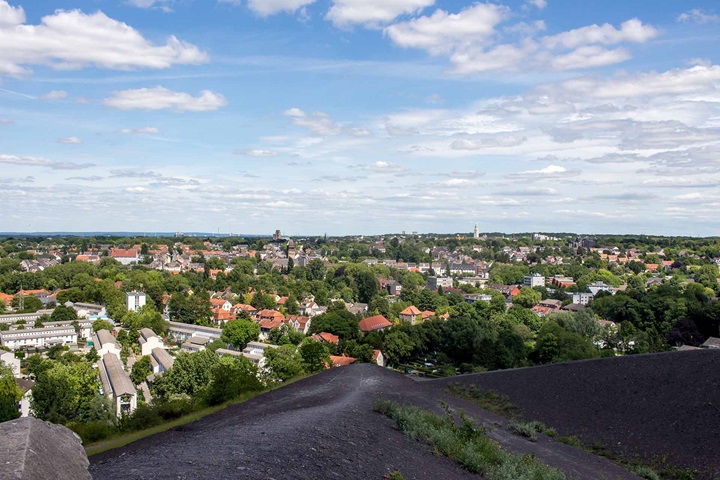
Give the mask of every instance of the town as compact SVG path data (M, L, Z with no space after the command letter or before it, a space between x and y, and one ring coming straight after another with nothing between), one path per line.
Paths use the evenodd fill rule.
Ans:
M472 234L444 235L405 234L367 237L284 237L279 230L271 237L243 238L152 237L124 238L4 238L0 250L0 344L4 379L14 378L10 405L3 405L3 420L30 415L68 425L88 441L158 423L208 405L215 405L329 368L369 362L407 374L432 378L564 361L662 351L720 347L720 240L712 239L550 234L480 234L477 226Z

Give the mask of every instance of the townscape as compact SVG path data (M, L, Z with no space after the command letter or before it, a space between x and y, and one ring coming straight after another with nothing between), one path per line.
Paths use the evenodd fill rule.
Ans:
M4 389L12 393L2 407L3 420L29 415L68 425L89 442L172 419L204 407L232 401L325 369L368 362L413 375L431 378L563 361L676 350L720 347L720 241L713 239L545 234L482 234L476 228L472 234L444 235L403 234L367 237L283 237L279 230L271 237L120 237L4 238L0 252L0 342Z

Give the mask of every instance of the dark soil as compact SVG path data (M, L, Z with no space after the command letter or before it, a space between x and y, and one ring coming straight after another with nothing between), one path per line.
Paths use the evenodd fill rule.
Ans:
M463 479L480 477L462 470L453 460L435 456L428 447L406 438L395 428L393 420L372 411L375 400L382 398L441 412L439 400L444 397L453 411L463 410L478 423L492 426L489 435L509 451L535 455L539 460L566 472L569 478L592 479L638 479L610 462L543 436L536 443L509 433L503 428L504 420L473 405L446 395L436 382L418 382L370 364L364 364L333 369L231 407L189 424L138 441L125 447L101 453L90 458L93 477L99 479L333 479L382 479L388 471L399 470L406 479Z
M703 350L621 357L484 373L425 382L442 388L453 382L474 385L483 390L493 390L508 397L512 403L520 407L528 420L539 420L556 429L560 435L577 435L587 446L599 441L607 448L630 456L639 455L646 463L666 456L668 462L702 472L695 478L720 478L720 351Z

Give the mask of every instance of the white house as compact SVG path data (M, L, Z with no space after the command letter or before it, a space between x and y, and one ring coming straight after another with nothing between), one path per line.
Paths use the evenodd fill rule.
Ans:
M93 337L93 344L98 354L101 358L108 354L114 354L119 360L120 356L121 348L116 339L109 331L104 329L98 331Z
M26 417L30 416L32 395L32 389L34 385L34 382L30 380L20 378L16 378L16 383L23 393L23 396L22 396L18 406L18 410L21 417Z
M582 292L577 292L572 294L572 304L587 305L594 297L593 293Z
M597 293L601 291L605 291L610 293L614 295L615 289L613 286L605 284L605 282L597 281L593 283L588 285L587 287L593 295L597 295Z
M538 286L545 286L545 277L537 273L534 273L531 275L524 276L523 282L523 286L531 287L532 288Z
M66 345L77 344L78 336L73 326L67 327L40 328L11 330L0 332L0 345L7 347L13 350L27 348L48 348L55 345Z
M154 374L162 373L171 369L174 364L174 359L165 349L157 347L159 348L154 348L151 352L151 363L153 375Z
M123 368L121 360L111 352L101 357L98 362L98 366L103 392L108 398L112 398L114 402L116 415L128 414L133 412L137 406L137 393L134 385L128 374Z
M0 351L0 361L9 367L13 371L13 375L17 378L20 377L20 366L21 364L20 359L16 358L13 352Z
M146 294L143 292L132 291L126 293L126 305L128 310L136 312L141 308L146 305Z
M139 331L139 336L138 340L140 344L141 348L141 355L145 356L150 355L154 349L158 348L162 349L164 346L162 339L155 334L150 328L144 328Z

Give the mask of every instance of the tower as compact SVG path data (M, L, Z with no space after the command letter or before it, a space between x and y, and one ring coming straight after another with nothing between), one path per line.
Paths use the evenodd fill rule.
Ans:
M479 228L477 223L476 223L474 228L473 235L474 238L477 239L479 238Z

